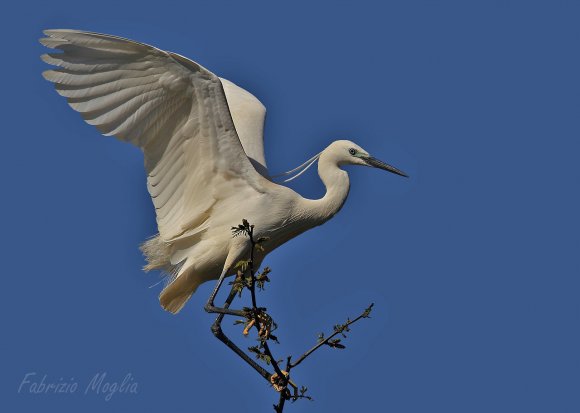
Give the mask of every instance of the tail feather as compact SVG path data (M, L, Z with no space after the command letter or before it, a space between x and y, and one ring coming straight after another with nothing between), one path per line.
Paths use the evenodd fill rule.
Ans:
M167 293L165 289L159 296L160 303L164 310L171 312L172 314L176 314L181 311L185 304L190 298L194 291L191 291L188 293L181 294L176 296L175 294Z
M198 287L201 281L192 280L188 280L188 274L179 274L185 261L175 265L170 263L171 248L170 244L162 240L158 233L157 235L146 241L142 244L140 248L146 258L147 262L143 269L147 272L153 270L161 270L167 277L167 282L165 287L159 297L161 306L166 310L174 314L178 313Z
M191 274L181 274L163 289L159 297L160 303L165 310L174 314L178 313L203 281L189 276Z

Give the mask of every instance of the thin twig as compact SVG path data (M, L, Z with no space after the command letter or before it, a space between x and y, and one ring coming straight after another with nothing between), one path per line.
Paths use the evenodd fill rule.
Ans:
M333 339L336 336L343 333L343 331L347 330L349 326L355 323L359 320L363 318L369 318L370 311L374 305L373 302L365 311L353 320L349 320L343 325L336 329L334 333L323 340L307 351L301 356L298 359L295 363L291 363L289 367L293 368L297 366L315 351L321 347L328 344L332 338Z

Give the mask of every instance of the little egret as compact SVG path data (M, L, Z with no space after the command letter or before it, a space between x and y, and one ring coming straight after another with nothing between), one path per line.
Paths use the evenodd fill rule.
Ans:
M40 41L44 46L61 51L41 56L44 61L59 68L43 72L44 77L55 84L55 88L84 119L105 135L129 142L142 149L147 173L147 186L155 207L159 234L141 245L147 260L146 270L160 269L168 274L168 282L160 295L161 307L173 313L178 313L202 282L218 279L217 284L206 305L207 311L229 314L234 310L214 307L214 299L225 277L235 274L234 265L249 256L249 243L246 237L232 237L231 228L246 219L255 226L255 236L267 238L254 260L257 267L269 252L307 230L324 223L341 209L349 193L349 177L340 165L358 165L375 167L403 176L403 172L372 157L361 147L347 140L338 140L302 165L283 175L296 177L317 161L319 175L326 188L326 194L319 200L305 199L289 188L273 182L266 167L263 145L264 106L253 95L229 81L218 77L197 63L175 53L167 52L145 44L114 36L74 30L48 30Z

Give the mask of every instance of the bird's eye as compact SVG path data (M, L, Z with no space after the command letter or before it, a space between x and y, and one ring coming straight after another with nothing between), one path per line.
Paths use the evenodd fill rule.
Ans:
M352 148L351 149L350 147L349 152L353 157L357 152L356 149Z

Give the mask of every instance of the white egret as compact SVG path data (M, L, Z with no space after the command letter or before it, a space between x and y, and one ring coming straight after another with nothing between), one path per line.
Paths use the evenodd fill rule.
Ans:
M85 120L104 134L137 145L144 153L148 189L155 207L159 234L143 244L142 249L148 261L145 270L160 269L169 274L169 282L160 294L160 302L163 308L173 313L180 311L199 285L205 281L218 279L217 285L206 305L208 311L233 314L233 310L219 309L214 306L214 298L225 277L234 274L233 265L249 256L249 243L245 237L232 238L231 229L245 219L255 225L256 237L268 237L255 260L258 267L265 255L292 238L313 227L323 224L340 210L349 193L349 176L340 166L348 164L377 167L405 177L403 172L372 157L361 147L347 140L336 141L304 164L288 173L299 175L317 160L319 175L327 189L323 198L315 200L304 198L289 188L273 182L267 171L263 147L263 128L266 109L253 95L229 81L220 78L200 65L180 55L120 37L73 30L47 30L41 44L62 52L42 55L44 61L59 68L43 72L44 77L55 84L56 89Z

